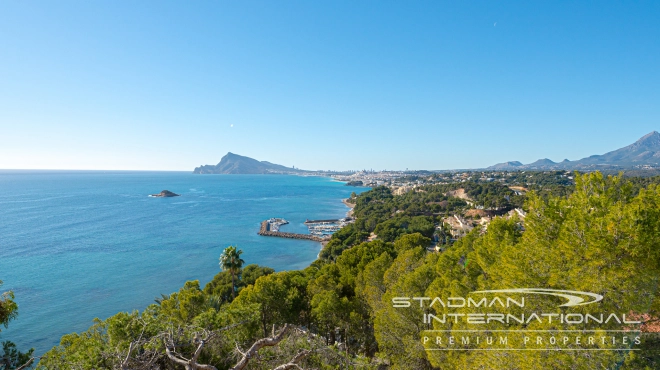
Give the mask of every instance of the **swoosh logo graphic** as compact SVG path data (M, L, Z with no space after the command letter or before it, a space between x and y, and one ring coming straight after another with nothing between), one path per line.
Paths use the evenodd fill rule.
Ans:
M562 290L535 288L520 288L518 289L486 290L480 291L475 291L470 293L486 294L484 293L512 293L535 294L558 296L569 300L558 307L568 307L584 305L598 302L602 300L603 296L595 293L578 291ZM589 301L585 301L585 299L590 299Z

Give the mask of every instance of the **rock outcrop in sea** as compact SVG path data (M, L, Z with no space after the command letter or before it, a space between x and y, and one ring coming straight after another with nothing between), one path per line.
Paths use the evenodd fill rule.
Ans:
M149 196L154 197L172 197L181 196L168 190L164 190L157 194L153 194Z

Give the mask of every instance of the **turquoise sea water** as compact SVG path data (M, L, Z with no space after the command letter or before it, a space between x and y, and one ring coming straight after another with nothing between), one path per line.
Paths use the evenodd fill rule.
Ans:
M0 171L0 280L5 281L2 290L13 290L19 305L19 317L0 333L0 340L12 340L23 350L34 347L39 355L57 344L62 334L88 329L94 317L105 318L120 311L142 310L162 293L168 294L179 289L185 281L197 279L204 285L219 271L218 257L227 245L236 245L243 250L246 264L255 263L283 270L304 268L315 259L321 244L309 241L257 236L261 220L279 216L290 221L281 231L306 232L305 219L342 218L349 209L340 202L354 191L359 192L366 189L349 187L328 178L273 175L197 175L179 172ZM168 189L182 196L172 198L152 198L147 196Z

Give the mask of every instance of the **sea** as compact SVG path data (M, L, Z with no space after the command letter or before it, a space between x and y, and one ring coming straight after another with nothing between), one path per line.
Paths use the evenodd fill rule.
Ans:
M350 187L326 177L310 177L279 175L195 175L188 172L22 171L2 170L0 174L0 278L4 283L0 292L12 290L19 307L18 316L7 328L0 327L0 341L11 340L23 351L33 347L38 356L59 343L62 334L85 331L96 318L104 319L120 311L142 310L163 294L175 292L188 280L199 280L202 287L220 271L219 257L225 247L233 245L242 250L245 263L272 267L277 271L303 269L316 259L321 248L318 242L261 236L257 235L261 221L272 217L283 218L291 222L280 231L306 233L305 220L343 218L349 209L340 201L354 192L359 193L369 188ZM182 196L169 198L148 197L165 189Z

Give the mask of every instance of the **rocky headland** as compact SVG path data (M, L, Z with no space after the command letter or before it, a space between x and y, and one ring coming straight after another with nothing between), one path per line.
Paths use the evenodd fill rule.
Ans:
M217 165L203 165L194 169L193 173L198 174L304 174L308 172L303 170L283 166L265 161L258 161L254 159L228 152Z

